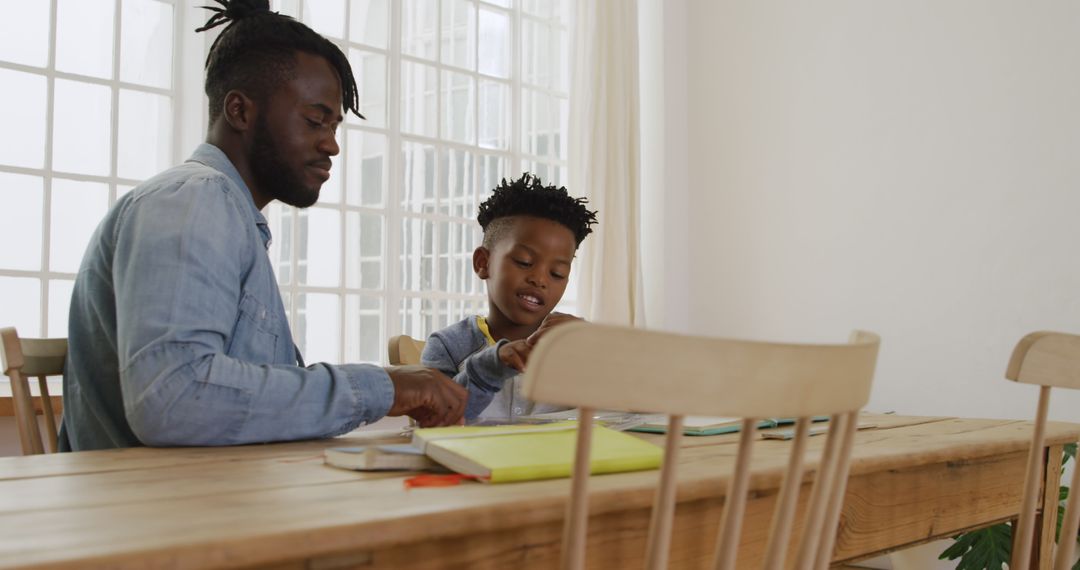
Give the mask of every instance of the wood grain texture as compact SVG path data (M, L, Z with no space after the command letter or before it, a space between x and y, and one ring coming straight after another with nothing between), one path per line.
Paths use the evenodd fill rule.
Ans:
M400 474L364 474L329 468L321 464L321 450L368 439L356 434L332 440L214 449L136 449L2 459L0 467L0 567L110 568L279 567L450 568L551 568L558 564L562 524L570 488L568 479L495 486L471 483L459 487L404 490ZM862 416L880 428L857 432L833 561L851 561L1017 516L1031 423L1009 421ZM683 437L669 563L671 568L703 568L709 565L736 449L737 435L700 438ZM590 512L586 568L639 568L643 566L650 511L660 474L655 471L591 477L589 484ZM740 567L761 562L791 442L755 441L739 559ZM1050 422L1045 433L1048 446L1080 439L1080 425ZM807 443L806 482L817 468L824 437L811 437ZM803 484L792 534L799 535L809 484Z

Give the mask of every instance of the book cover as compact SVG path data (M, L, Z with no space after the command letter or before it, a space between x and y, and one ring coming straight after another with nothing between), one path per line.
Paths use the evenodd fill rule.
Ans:
M432 459L459 473L478 476L491 483L497 483L567 477L571 474L577 435L577 422L561 422L554 424L477 427L456 427L421 429L414 432L414 445L423 450ZM659 467L662 459L662 448L634 436L599 426L594 426L590 470L594 474L654 469Z
M384 471L403 470L408 471L433 470L441 470L441 466L423 454L420 450L409 444L389 444L387 445L376 445L332 448L324 450L324 463L331 466L345 469L365 471Z
M709 416L684 416L683 435L702 436L736 433L741 430L742 418ZM668 416L664 414L647 415L644 422L628 429L632 431L654 433L667 433ZM790 418L769 418L758 421L757 429L765 429L794 424L796 419ZM828 421L828 416L818 416L813 418L814 422Z

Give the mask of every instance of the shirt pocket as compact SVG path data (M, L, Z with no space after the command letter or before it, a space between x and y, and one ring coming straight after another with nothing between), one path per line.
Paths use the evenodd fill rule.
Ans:
M245 288L242 293L237 320L225 352L230 356L242 359L257 364L267 364L274 363L278 340L276 315L265 304Z

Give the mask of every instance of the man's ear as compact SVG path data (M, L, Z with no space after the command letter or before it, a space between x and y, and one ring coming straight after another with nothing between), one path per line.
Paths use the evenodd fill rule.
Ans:
M480 279L484 280L488 279L490 275L488 266L490 259L490 252L486 247L480 246L475 249L473 253L473 267L474 271Z
M222 117L233 130L242 132L252 129L255 123L257 111L257 106L254 100L238 90L231 90L224 96Z

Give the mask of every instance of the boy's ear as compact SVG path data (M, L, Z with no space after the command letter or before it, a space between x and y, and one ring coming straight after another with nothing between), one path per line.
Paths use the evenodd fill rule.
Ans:
M484 280L488 279L490 275L489 268L490 252L486 247L480 246L475 249L473 255L473 267L474 271L480 279Z

